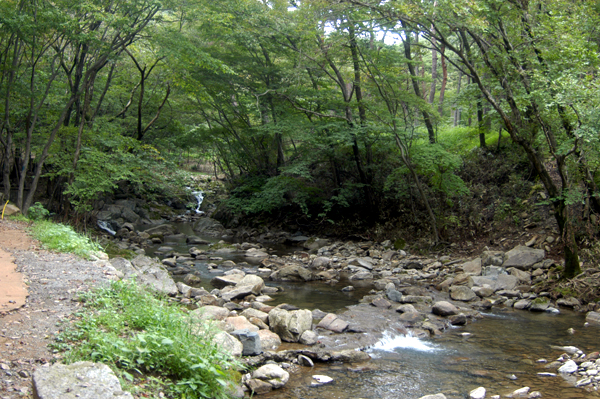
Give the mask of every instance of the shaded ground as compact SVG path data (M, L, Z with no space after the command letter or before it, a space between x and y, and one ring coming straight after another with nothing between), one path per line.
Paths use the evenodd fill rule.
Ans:
M54 356L48 346L53 335L58 332L60 321L76 310L81 305L75 301L78 291L85 290L107 281L100 265L83 260L73 255L52 253L41 249L34 241L28 238L24 232L25 225L4 220L0 224L0 247L14 258L13 268L22 274L28 289L28 296L23 306L11 311L0 311L0 399L32 398L31 375L35 368L47 365Z

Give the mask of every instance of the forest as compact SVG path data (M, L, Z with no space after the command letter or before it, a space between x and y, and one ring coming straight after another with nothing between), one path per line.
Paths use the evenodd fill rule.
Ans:
M449 242L461 232L482 233L492 220L507 218L521 194L513 190L526 182L539 194L538 203L549 208L563 243L565 278L580 273L580 247L596 240L599 219L599 103L600 1L534 0L262 0L185 1L181 0L3 0L0 4L0 164L3 194L25 212L41 197L49 210L64 218L93 219L99 201L127 187L131 194L148 198L180 195L186 184L186 171L205 170L226 182L230 197L219 208L220 215L354 232L378 226L388 230L399 224L411 225L433 245ZM500 184L506 201L497 201Z

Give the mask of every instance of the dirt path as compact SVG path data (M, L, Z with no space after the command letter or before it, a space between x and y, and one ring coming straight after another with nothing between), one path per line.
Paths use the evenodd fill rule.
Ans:
M25 305L28 292L22 274L16 271L16 267L12 254L8 251L17 249L22 250L26 250L33 246L33 241L25 234L23 230L3 221L0 225L0 312L10 311L21 307Z
M40 249L38 244L25 234L23 224L4 220L0 222L0 264L8 262L9 268L21 274L27 287L28 295L25 300L18 302L15 295L21 282L18 277L8 289L8 294L2 294L1 305L14 299L15 303L8 303L6 307L0 308L0 399L32 398L31 375L36 367L45 367L55 356L47 346L61 327L61 321L67 319L80 305L76 300L78 291L85 290L108 281L103 271L104 262L89 262L72 255L51 253ZM4 269L0 267L0 273L4 273ZM14 263L9 262L12 256Z

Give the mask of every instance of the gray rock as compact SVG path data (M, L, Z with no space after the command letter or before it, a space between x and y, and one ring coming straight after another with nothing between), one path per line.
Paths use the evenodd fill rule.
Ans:
M239 357L242 356L243 350L243 344L237 339L225 331L221 331L214 336L213 341L217 345L230 354L235 357Z
M513 290L517 285L519 281L518 278L512 275L498 275L496 279L496 281L494 287L495 290Z
M532 303L532 300L528 299L522 299L518 301L513 305L514 310L515 309L524 310L529 309Z
M240 286L236 286L232 288L226 287L221 292L221 297L226 300L229 301L236 299L246 298L245 297L254 293L253 286L249 285L244 285Z
M118 379L109 367L103 364L88 362L79 362L68 365L58 363L47 368L38 367L33 375L33 394L35 399L113 399L120 398L124 399L133 397L130 393L122 391L120 383Z
M242 343L243 347L242 354L244 356L253 356L258 355L262 352L262 348L260 336L257 332L246 329L231 331L231 335L238 339Z
M504 275L508 274L508 273L505 268L498 266L488 266L483 269L482 276L491 278L496 277L500 275Z
M524 246L518 246L506 253L506 259L502 266L506 268L513 267L518 269L525 270L532 268L533 265L543 260L545 256L545 251L540 249L534 249Z
M373 275L371 272L365 271L359 271L359 272L353 275L348 279L351 281L362 280L366 280L373 279Z
M289 379L289 373L277 365L275 364L267 364L262 366L256 370L252 374L252 378L261 380L266 382L270 384L275 389L283 387L287 383Z
M531 273L512 267L506 270L511 275L516 277L520 283L529 284L531 283Z
M269 312L268 320L272 331L279 335L282 340L288 342L297 342L304 331L312 329L312 315L311 311L305 309L301 310L288 311L280 308L275 308Z
M590 323L591 324L600 324L600 313L592 311L591 311L586 314L586 322Z
M571 374L577 371L578 370L578 366L575 361L571 360L567 360L558 370L559 373Z
M314 367L314 364L312 360L308 357L304 355L299 355L297 359L299 364L302 366L307 367Z
M340 333L347 329L349 324L345 321L341 319L336 315L332 313L327 314L319 323L316 327L322 328L338 333Z
M277 350L282 343L282 342L279 336L273 332L265 329L260 329L257 333L259 336L261 341L262 349L272 351Z
M191 297L191 293L192 287L189 286L181 282L177 282L176 285L179 291L184 297L189 298Z
M389 289L386 291L386 295L391 301L400 303L402 300L402 293L401 293L395 289L391 288L393 289Z
M418 312L415 307L411 304L403 304L396 308L396 312L401 313L409 313L413 312L416 313Z
M530 311L546 311L551 305L551 303L549 299L545 298L535 298L537 299L533 300L529 308Z
M420 399L446 399L446 397L444 394L440 393L437 394L430 395L426 395L419 398Z
M467 302L473 300L478 296L468 287L464 286L450 286L450 297L454 300L464 301Z
M457 307L450 303L446 301L439 301L434 304L432 308L432 313L441 316L449 316L458 314L459 310Z
M494 289L490 287L473 287L472 289L476 294L478 296L482 298L486 298L489 297L494 294Z
M449 317L449 320L451 324L457 326L462 325L466 325L467 321L467 318L465 314L461 313L459 314L453 315Z
M465 274L472 276L477 276L481 275L482 271L482 263L481 258L477 258L468 262L464 263L460 266Z
M252 258L266 258L269 256L268 253L265 252L261 250L253 248L248 249L244 255L244 256Z
M244 278L244 274L232 274L219 276L214 277L210 282L212 286L216 288L221 289L228 286L235 286Z
M184 282L185 283L189 285L195 285L200 284L202 280L201 279L200 277L192 273L187 273L189 274L186 274L183 280Z
M259 319L264 323L268 323L268 313L252 308L249 308L244 310L241 314L241 316L243 316L249 319L252 317L255 317Z
M373 262L365 258L357 258L348 263L351 265L358 266L366 269L370 271L373 270Z
M146 256L139 255L130 262L126 259L122 258L113 258L110 262L113 267L124 274L126 279L134 279L139 283L150 288L167 295L173 296L177 295L178 291L176 284L164 266L155 260Z
M305 345L312 345L316 344L318 340L318 336L314 331L310 330L305 330L301 335L298 342Z
M580 306L580 302L577 298L571 297L567 298L561 298L556 301L556 304L560 306L573 308L579 306Z
M252 286L252 293L259 296L265 286L264 281L261 277L254 275L250 274L243 277L241 281L237 285L237 287L244 286Z
M318 268L323 267L327 267L331 265L331 259L327 257L321 256L314 259L311 264L311 267L315 269Z
M228 317L230 312L225 308L217 306L210 305L204 306L197 309L191 312L190 311L190 316L199 320L224 320Z
M186 243L190 245L206 245L210 244L210 242L206 240L200 238L196 236L188 236L186 239Z
M160 225L152 227L148 229L147 229L143 231L151 236L154 235L159 235L163 236L168 235L172 235L175 231L174 227L172 225L162 224L164 225Z
M197 220L193 225L193 230L198 233L202 235L217 236L221 236L225 231L225 229L221 223L214 219L206 217L204 217Z
M246 382L247 387L248 387L252 394L252 396L255 395L260 395L265 394L269 392L273 389L273 386L267 382L259 379L255 379L253 378Z
M504 263L505 255L503 252L488 251L484 251L481 256L482 262L482 266L500 266Z
M303 267L295 265L291 265L283 268L275 272L270 275L270 279L274 281L308 281L312 280L312 273L307 269Z

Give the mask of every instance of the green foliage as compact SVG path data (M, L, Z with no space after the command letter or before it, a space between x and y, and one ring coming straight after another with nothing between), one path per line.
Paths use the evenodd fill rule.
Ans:
M29 208L27 214L28 218L32 220L38 220L47 218L50 214L50 212L39 202L37 202Z
M85 307L75 322L58 335L52 346L58 351L64 352L64 361L68 363L84 360L106 363L127 379L133 382L134 376L153 376L159 378L168 395L190 399L205 398L227 398L235 375L232 369L238 366L229 354L224 352L212 342L211 328L190 317L181 307L169 303L167 299L155 296L133 282L114 282L110 285L81 295Z
M88 258L96 252L102 250L99 244L87 236L78 233L70 226L45 220L39 220L32 225L31 230L33 237L41 242L45 248L50 250L67 253L73 253L84 258Z

